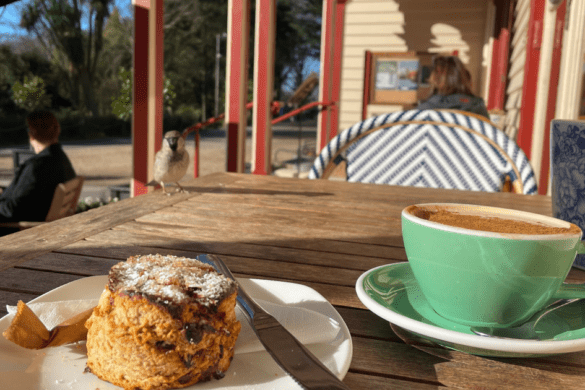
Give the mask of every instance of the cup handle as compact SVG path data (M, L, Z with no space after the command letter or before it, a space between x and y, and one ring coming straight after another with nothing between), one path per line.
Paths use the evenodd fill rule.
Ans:
M577 254L585 254L585 242L580 240L577 244Z
M554 294L553 298L560 299L580 299L585 298L585 284L571 284L563 283L560 287L558 291ZM579 240L577 244L577 254L585 254L585 241Z

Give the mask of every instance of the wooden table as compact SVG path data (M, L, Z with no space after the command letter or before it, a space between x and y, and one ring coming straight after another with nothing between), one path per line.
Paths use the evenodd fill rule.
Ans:
M316 289L336 307L351 331L354 347L351 367L344 381L353 389L426 389L449 388L494 389L585 389L585 352L531 359L486 359L440 348L407 345L393 332L388 323L367 310L357 298L354 287L357 279L363 272L377 266L406 260L401 235L400 212L407 205L426 202L451 202L493 205L551 215L551 203L548 197L519 195L507 193L483 193L358 184L335 181L287 179L265 176L218 173L185 184L190 193L167 196L159 191L95 209L38 227L0 238L0 314L6 314L5 304L15 305L18 300L28 301L54 288L79 278L107 273L110 267L132 255L155 253L182 255L192 257L199 253L221 254L236 276L271 279L300 283ZM585 272L573 268L569 276L569 282L585 282Z

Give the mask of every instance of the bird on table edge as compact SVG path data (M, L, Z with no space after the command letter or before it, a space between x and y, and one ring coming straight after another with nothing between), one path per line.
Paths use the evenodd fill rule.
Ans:
M164 135L161 149L155 155L153 180L145 185L152 186L160 184L164 193L170 195L165 188L165 183L175 183L179 188L175 191L187 192L179 183L186 173L189 166L189 155L185 147L185 139L187 133L182 134L178 131L174 130L166 133Z

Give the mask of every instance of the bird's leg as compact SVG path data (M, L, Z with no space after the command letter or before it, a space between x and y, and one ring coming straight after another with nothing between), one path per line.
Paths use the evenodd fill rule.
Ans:
M171 195L171 193L169 192L167 192L165 187L164 182L161 181L161 185L162 187L163 193L167 195Z
M175 183L178 187L176 191L177 192L190 193L184 189L178 182L175 182Z

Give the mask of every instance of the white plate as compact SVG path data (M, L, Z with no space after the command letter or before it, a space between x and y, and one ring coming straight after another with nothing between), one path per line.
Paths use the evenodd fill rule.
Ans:
M0 337L0 387L13 390L101 389L121 389L92 375L84 372L86 361L86 352L85 343L81 343L35 351L22 348ZM281 305L288 305L308 309L330 317L339 322L341 330L337 339L332 343L307 345L309 349L336 375L342 380L348 370L352 356L352 343L349 331L341 316L325 298L311 288L298 284L266 280L246 279L238 279L240 283L252 297ZM296 389L300 388L273 360L265 350L251 353L236 354L224 378L194 385L187 388L195 390L204 389ZM49 292L30 302L52 302L56 301L99 298L107 282L107 276L95 276L74 281ZM12 314L0 319L0 334L8 327L12 319Z
M541 320L538 328L549 328L550 336L555 338L548 340L501 339L480 336L473 334L469 327L447 320L436 313L430 306L423 295L411 270L409 262L386 265L374 268L361 275L356 282L356 290L358 297L367 308L380 317L416 335L449 348L469 353L485 356L512 357L523 357L542 356L585 351L585 330L583 326L584 318L581 306L561 308Z

